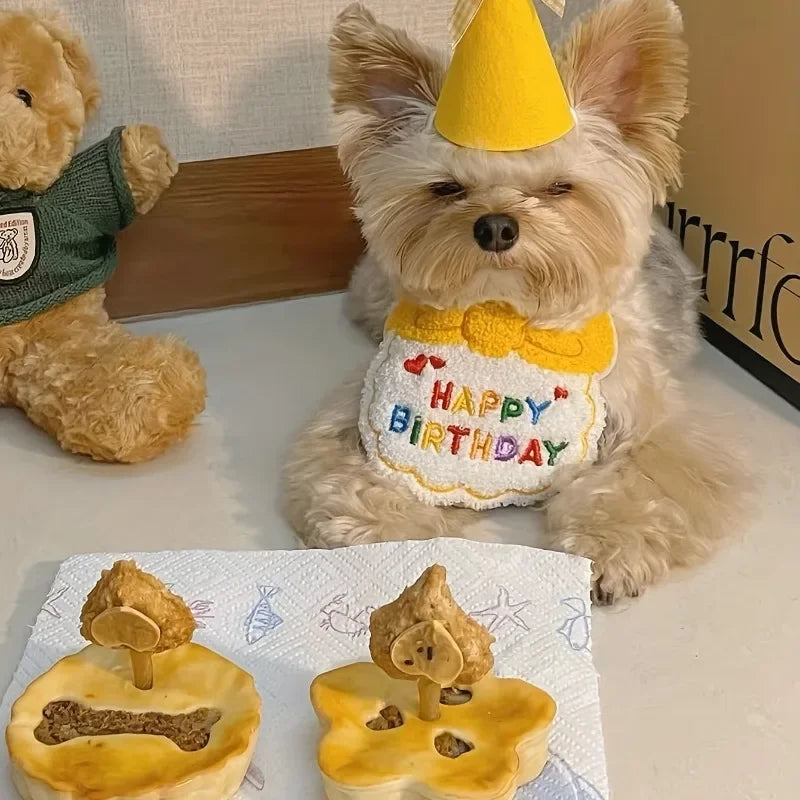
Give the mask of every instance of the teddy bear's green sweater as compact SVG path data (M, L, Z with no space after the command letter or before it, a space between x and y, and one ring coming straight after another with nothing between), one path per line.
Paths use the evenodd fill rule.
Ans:
M22 190L6 191L0 188L0 326L28 319L102 284L110 277L117 265L115 234L133 221L136 213L133 199L123 171L121 156L121 127L106 139L77 155L50 189L40 194Z

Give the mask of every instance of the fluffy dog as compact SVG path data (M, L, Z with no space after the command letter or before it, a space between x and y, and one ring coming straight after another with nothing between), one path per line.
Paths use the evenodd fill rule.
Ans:
M679 375L698 345L696 271L652 213L665 200L668 187L680 184L678 130L687 107L687 54L679 11L670 0L622 0L605 6L575 25L555 57L578 122L574 131L550 145L518 153L493 153L457 147L436 134L431 121L445 71L444 61L403 34L377 22L362 6L351 6L340 15L333 34L331 60L332 98L341 123L340 160L355 189L357 212L370 250L352 280L350 304L353 316L379 337L390 304L398 297L440 308L463 307L492 300L506 303L539 327L572 328L603 311L612 312L618 335L618 364L601 383L609 414L598 461L588 469L563 475L544 511L553 546L594 560L595 599L602 604L637 594L672 568L694 564L708 555L736 516L740 494L737 468L685 396ZM324 547L459 534L477 512L423 505L406 489L375 473L366 461L357 426L361 377L336 392L299 438L285 468L285 507L291 523L308 545ZM512 247L498 250L482 246L474 224L486 214L511 216L519 229Z

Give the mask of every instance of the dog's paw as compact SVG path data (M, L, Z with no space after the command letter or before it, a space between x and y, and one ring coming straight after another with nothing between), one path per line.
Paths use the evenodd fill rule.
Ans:
M602 566L596 563L593 572L593 577L591 591L591 602L597 606L610 606L624 599L638 598L645 590L645 583L637 580L631 573L620 565L609 562Z

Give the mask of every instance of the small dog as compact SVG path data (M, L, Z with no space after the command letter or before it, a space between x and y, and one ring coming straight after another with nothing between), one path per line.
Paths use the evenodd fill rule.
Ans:
M507 303L539 327L570 328L605 310L612 312L618 336L618 363L600 385L609 413L596 464L563 480L544 509L553 546L594 561L594 597L599 604L637 595L671 569L703 560L737 517L741 497L739 471L729 453L703 424L704 411L688 404L679 375L699 345L696 270L652 212L665 201L668 186L680 184L678 130L687 107L687 54L679 11L670 0L618 0L577 23L555 56L577 120L576 130L552 144L515 154L457 148L436 133L431 121L445 71L444 61L400 32L378 23L361 5L350 6L339 16L332 38L331 69L333 105L341 122L340 160L356 191L357 211L370 250L353 274L350 300L351 314L379 339L391 303L402 296L437 308L464 307L491 300ZM363 374L334 394L298 439L285 469L285 508L290 521L307 545L320 547L458 535L477 511L425 505L367 465L357 423ZM475 221L489 214L513 218L516 234L511 247L492 249L476 231Z

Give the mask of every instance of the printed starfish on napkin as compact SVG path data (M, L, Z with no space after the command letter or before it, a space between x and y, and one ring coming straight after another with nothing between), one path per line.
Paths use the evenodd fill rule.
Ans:
M500 587L498 599L496 605L483 610L471 612L471 617L484 617L490 620L486 626L490 633L497 631L507 620L518 627L529 633L530 628L524 619L519 616L520 612L531 603L529 599L513 605L510 601L510 594L506 588Z
M41 610L56 619L61 619L61 613L55 604L68 590L69 587L65 586L58 589L53 589L47 596Z

